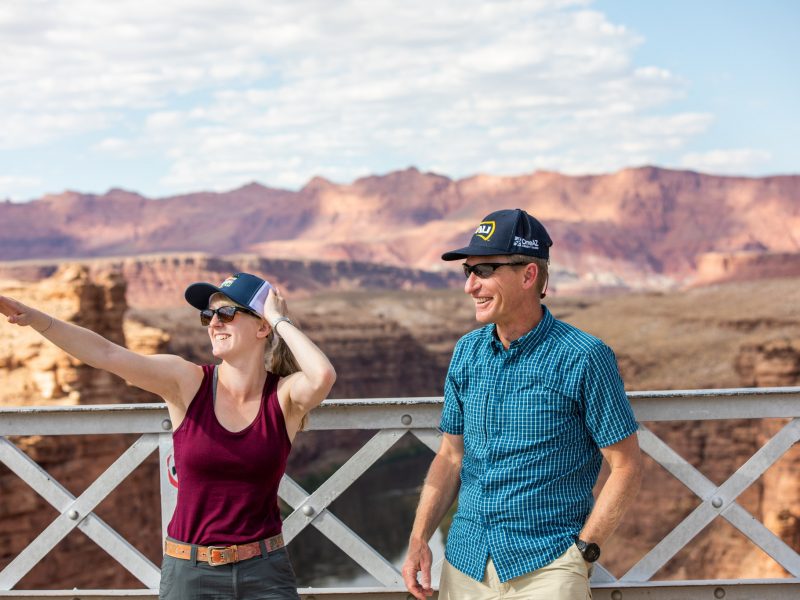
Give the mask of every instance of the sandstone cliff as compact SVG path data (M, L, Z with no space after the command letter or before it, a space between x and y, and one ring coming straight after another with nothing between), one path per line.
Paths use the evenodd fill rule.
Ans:
M70 357L29 329L13 326L3 322L0 338L0 405L48 405L149 402L157 399L106 373L95 370ZM124 278L110 272L94 278L85 267L68 265L37 285L6 281L0 284L0 293L41 308L64 320L86 326L112 340L144 352L161 352L169 339L163 331L122 321L126 310ZM15 439L17 446L74 494L78 495L108 467L134 440L129 436L32 436ZM82 588L137 586L136 580L121 569L93 542L76 529L20 583L19 588L63 587L65 583ZM138 469L95 511L155 562L159 563L159 547L152 542L158 535L158 520L152 520L160 511L157 461L154 456ZM4 467L0 467L0 489L3 500L0 506L0 569L4 566L41 532L58 514L23 482Z
M101 196L67 192L24 204L0 204L0 255L9 260L44 258L122 256L156 252L254 253L269 258L370 262L435 271L443 268L439 258L442 252L464 244L479 220L494 209L522 207L543 220L556 243L553 250L553 268L562 273L560 288L576 291L601 288L665 289L693 279L700 256L710 252L733 253L755 249L788 257L781 271L797 276L800 222L800 176L757 178L721 177L692 172L643 167L595 176L571 177L545 171L509 178L483 175L457 180L413 169L360 179L350 184L336 184L317 178L297 193L267 188L254 183L226 193L199 193L155 200L121 190L112 190ZM217 214L224 207L224 219L208 217Z
M714 252L702 254L698 257L696 273L690 281L691 285L696 286L732 281L741 281L771 278L793 277L800 274L800 253L784 253L768 252L762 249L733 252Z
M182 294L189 284L199 281L220 283L232 273L243 271L259 275L294 297L330 291L340 292L352 290L396 290L439 289L461 284L461 275L454 270L446 272L434 272L363 262L274 259L268 259L255 255L212 256L200 253L177 253L124 257L89 259L81 262L92 276L103 277L112 272L127 281L127 302L134 307L151 308L186 305ZM67 260L0 262L0 279L5 278L28 282L40 281L56 272L61 264L70 264Z

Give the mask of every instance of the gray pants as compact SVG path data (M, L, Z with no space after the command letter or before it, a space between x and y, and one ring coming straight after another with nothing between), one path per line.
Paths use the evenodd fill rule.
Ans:
M228 565L213 566L195 560L194 549L192 559L187 560L164 555L159 593L159 600L299 600L294 572L285 547L261 556Z

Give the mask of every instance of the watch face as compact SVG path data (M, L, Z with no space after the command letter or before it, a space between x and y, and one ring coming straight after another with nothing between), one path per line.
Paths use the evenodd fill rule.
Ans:
M593 562L597 561L600 556L600 549L598 545L594 543L587 543L583 551L583 556L585 560L589 562Z

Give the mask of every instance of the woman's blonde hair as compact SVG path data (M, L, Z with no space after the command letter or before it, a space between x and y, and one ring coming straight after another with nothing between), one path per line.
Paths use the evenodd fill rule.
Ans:
M278 335L273 328L269 335L265 353L265 369L281 377L285 377L301 370L291 351L283 339ZM297 431L303 431L306 427L309 413L305 413L302 418Z
M265 355L265 369L281 377L285 377L301 370L291 351L282 338L276 334L274 328L269 335Z

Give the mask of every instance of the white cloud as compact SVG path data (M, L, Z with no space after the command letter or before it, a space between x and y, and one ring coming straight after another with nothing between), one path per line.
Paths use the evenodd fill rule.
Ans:
M0 200L9 199L13 201L21 201L29 199L31 194L34 190L42 185L42 181L39 178L13 175L4 175L0 174ZM7 191L14 190L14 192Z
M589 0L482 1L308 0L269 2L198 0L114 0L48 0L45 11L31 11L25 2L6 5L0 15L0 32L5 42L0 61L0 148L29 147L97 130L93 150L163 157L167 190L232 187L250 179L299 185L316 174L334 173L345 180L371 170L416 164L424 168L436 165L448 175L463 176L488 167L498 174L546 168L577 172L593 167L617 168L636 160L656 159L660 148L681 146L708 126L711 116L664 111L669 102L684 95L684 83L660 66L633 67L632 52L644 40L591 9Z
M771 154L765 150L744 148L742 149L720 149L699 153L688 153L683 156L680 161L681 166L690 169L718 174L737 175L744 175L763 165L771 159Z

